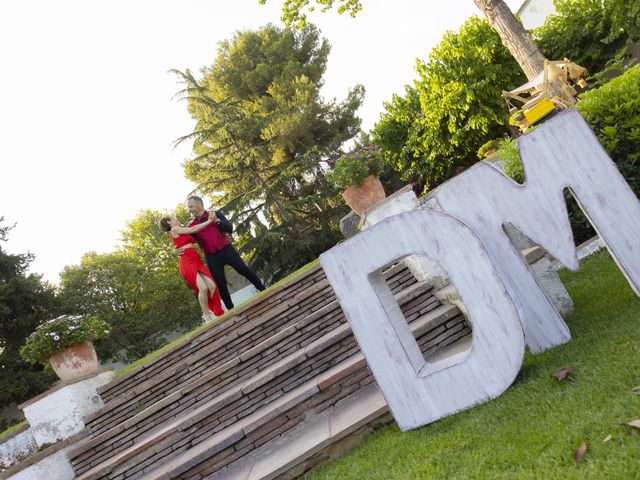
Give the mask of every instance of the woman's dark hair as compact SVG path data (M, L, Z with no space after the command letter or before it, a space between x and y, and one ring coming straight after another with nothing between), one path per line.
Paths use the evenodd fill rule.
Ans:
M159 226L160 230L167 232L171 231L171 227L169 223L170 219L170 217L163 217L159 222Z

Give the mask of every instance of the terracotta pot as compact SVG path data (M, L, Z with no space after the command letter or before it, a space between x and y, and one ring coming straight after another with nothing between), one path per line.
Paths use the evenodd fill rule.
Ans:
M96 353L92 343L89 341L70 347L61 353L48 358L53 369L60 379L66 382L72 381L81 378L90 376L98 372L99 367Z
M358 215L362 215L364 211L382 201L386 197L382 183L376 176L368 176L360 186L353 186L344 191L342 195L346 202Z

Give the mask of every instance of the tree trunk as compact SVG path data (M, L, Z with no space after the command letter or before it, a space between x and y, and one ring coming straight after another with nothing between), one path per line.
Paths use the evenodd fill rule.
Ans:
M543 70L545 57L530 37L519 20L515 16L507 5L503 0L474 0L479 9L483 12L488 22L498 33L503 43L517 61L529 80L532 80L539 73Z

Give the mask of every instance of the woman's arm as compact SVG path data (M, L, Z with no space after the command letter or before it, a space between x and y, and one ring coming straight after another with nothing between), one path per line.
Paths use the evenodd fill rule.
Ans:
M190 227L180 227L176 226L171 229L171 232L178 235L181 234L189 234L198 233L209 225L214 221L214 215L210 214L208 220L197 225Z

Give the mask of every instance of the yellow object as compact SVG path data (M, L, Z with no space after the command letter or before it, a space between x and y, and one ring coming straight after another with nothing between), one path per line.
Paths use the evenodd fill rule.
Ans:
M555 109L555 105L549 98L544 98L537 103L533 108L524 111L524 115L530 124L533 124L549 113Z
M588 86L582 78L588 72L584 68L566 59L555 61L544 60L544 67L537 76L514 90L501 92L506 101L511 117L510 122L522 131L544 119L549 113L555 110L561 110L572 107L577 101L577 91L574 84L583 89ZM515 118L514 113L523 112L524 118ZM522 106L518 107L513 101L521 102Z

